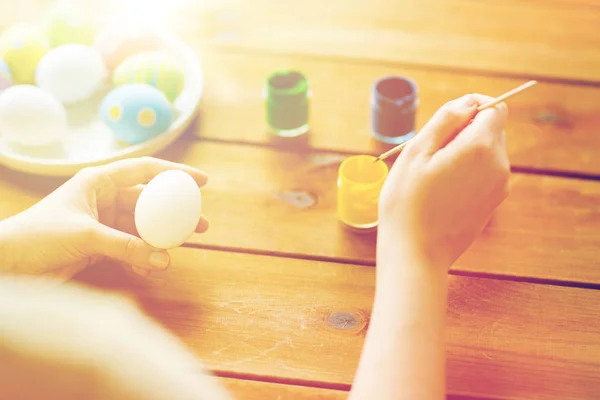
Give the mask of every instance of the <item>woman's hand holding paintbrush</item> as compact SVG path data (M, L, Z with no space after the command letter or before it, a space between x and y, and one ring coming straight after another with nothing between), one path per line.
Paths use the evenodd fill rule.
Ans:
M535 85L537 81L532 80L498 97L478 106L477 109L478 112L492 107L517 94L522 92L527 89ZM374 161L383 160L391 156L399 153L407 146L410 141L409 140L378 156Z

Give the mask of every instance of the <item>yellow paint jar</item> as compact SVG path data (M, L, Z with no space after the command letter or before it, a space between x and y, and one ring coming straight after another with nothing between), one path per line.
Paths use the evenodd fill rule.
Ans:
M343 223L353 228L364 229L374 228L378 223L378 205L381 188L388 174L388 168L384 161L374 162L375 157L367 155L350 156L342 162L339 168L338 175L337 207L338 217Z

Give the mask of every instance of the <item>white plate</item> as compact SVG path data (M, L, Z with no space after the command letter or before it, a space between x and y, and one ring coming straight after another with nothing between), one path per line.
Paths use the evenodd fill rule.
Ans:
M84 102L67 108L69 127L68 137L63 143L47 147L31 148L21 147L7 141L0 136L0 164L12 169L38 175L68 177L85 167L99 165L126 158L153 155L166 147L183 134L196 115L203 88L203 76L200 62L195 52L184 42L168 34L161 34L162 51L174 57L183 67L185 75L184 88L174 104L175 118L168 131L143 143L132 145L125 145L117 141L111 131L104 124L99 115L99 106L102 99L113 87L109 76L105 86L93 97Z

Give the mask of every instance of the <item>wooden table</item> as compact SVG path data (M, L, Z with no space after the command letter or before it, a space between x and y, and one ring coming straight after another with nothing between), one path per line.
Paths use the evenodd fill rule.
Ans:
M368 92L376 78L393 73L415 78L420 90L419 127L446 101L472 91L496 96L532 77L541 85L509 101L508 146L514 171L512 195L495 214L486 231L451 270L448 316L448 393L454 398L515 399L600 399L600 168L600 3L594 0L488 1L465 0L273 1L232 1L192 3L178 14L176 28L201 56L208 79L199 120L186 136L159 156L203 168L211 178L203 193L206 214L212 222L209 233L194 236L184 247L173 251L171 270L145 280L126 277L118 267L90 268L78 280L135 298L141 307L185 341L240 399L344 399L350 387L368 324L374 289L374 235L356 235L338 224L335 207L336 166L344 154L380 152L369 134ZM265 133L262 88L268 72L281 67L294 67L308 74L313 91L310 150L282 149L269 142ZM0 217L7 217L28 207L61 183L0 169Z

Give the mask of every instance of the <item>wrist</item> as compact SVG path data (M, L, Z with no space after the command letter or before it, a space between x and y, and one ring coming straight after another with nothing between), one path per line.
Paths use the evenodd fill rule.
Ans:
M395 227L388 227L384 225L378 230L377 247L377 285L380 290L389 290L396 293L399 286L419 285L422 281L430 285L430 289L445 292L447 283L447 271L449 267L439 262L421 249L409 233Z

